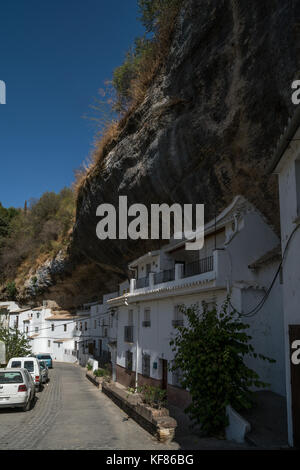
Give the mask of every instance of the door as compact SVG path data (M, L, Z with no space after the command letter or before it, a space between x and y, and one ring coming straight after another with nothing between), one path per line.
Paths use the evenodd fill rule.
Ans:
M162 389L167 390L168 380L168 361L164 359L161 359L162 363Z
M291 391L292 409L293 431L293 439L295 447L300 448L300 351L300 325L289 325L290 350L290 354L291 380Z

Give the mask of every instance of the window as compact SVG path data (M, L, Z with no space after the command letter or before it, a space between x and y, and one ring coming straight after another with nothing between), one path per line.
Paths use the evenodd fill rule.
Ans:
M177 326L183 326L184 324L184 315L182 311L181 310L181 305L176 305L174 308L174 318L172 322L172 324L174 327Z
M24 368L28 370L28 372L34 372L34 362L32 361L24 361Z
M85 323L85 330L86 332L88 328L87 323L86 321Z
M11 367L14 368L21 368L21 361L12 361Z
M36 334L39 330L39 328L37 327L35 327L35 332Z
M28 330L28 326L26 326L26 333L28 333L29 329Z
M133 354L130 350L126 351L125 362L125 366L126 370L131 371L132 371L133 361Z
M39 319L40 315L39 311L37 314L37 319Z
M51 331L55 331L54 330L55 327L53 323L51 326Z
M57 345L59 349L61 347L61 343L59 343Z
M128 313L128 325L131 326L133 325L133 310L129 310Z
M149 377L150 375L150 355L148 354L143 354L142 359L142 374L145 376Z
M78 330L78 323L76 323L76 330Z
M23 378L20 372L0 372L0 384L14 384L23 383Z
M151 310L148 308L144 310L144 319L143 324L142 322L143 327L150 327L151 325Z
M49 340L48 340L48 345L49 349L51 345L51 341Z
M80 331L82 331L82 322L80 322Z
M64 324L64 330L66 333L67 329L67 324Z

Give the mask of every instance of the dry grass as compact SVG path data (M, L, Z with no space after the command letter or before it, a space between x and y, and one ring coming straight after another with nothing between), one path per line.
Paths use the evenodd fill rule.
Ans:
M140 64L138 75L132 82L131 85L130 95L132 99L132 106L135 107L142 102L148 89L157 73L160 68L164 63L169 51L176 22L180 7L173 6L175 7L169 9L161 16L159 24L157 26L157 31L155 40L153 44L153 48L152 53L144 57Z
M175 6L163 14L158 25L157 30L156 37L153 43L153 50L141 60L137 77L131 83L130 91L131 101L130 107L117 123L115 120L107 124L104 130L97 139L95 144L95 148L89 160L84 163L75 173L75 180L73 184L73 188L77 197L91 176L101 171L106 156L116 143L121 131L125 126L129 117L145 98L146 93L158 72L163 65L168 54L179 10L179 6Z
M89 160L84 162L82 166L77 170L75 172L75 180L73 184L73 189L77 195L97 166L98 169L103 162L105 157L112 147L113 142L118 138L121 126L119 122L114 121L107 125L105 129L102 133L100 138L96 141L94 150Z

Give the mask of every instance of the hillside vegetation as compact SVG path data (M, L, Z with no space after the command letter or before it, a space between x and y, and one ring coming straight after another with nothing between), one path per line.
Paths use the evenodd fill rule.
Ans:
M0 204L0 294L2 298L17 298L19 289L23 289L25 282L29 279L34 286L35 275L31 275L48 260L55 257L58 253L69 245L75 218L76 194L87 180L90 174L97 170L104 157L117 138L132 112L143 99L148 88L169 51L174 24L181 5L184 0L137 0L140 13L140 20L145 28L145 34L135 39L134 43L125 56L122 64L114 70L111 81L107 83L100 98L92 108L95 116L89 118L97 123L97 133L95 139L95 149L90 162L77 171L73 189L64 188L59 194L52 192L46 192L39 200L31 200L23 209L5 208Z
M73 191L69 188L65 188L57 194L53 192L46 192L37 200L32 200L22 209L16 209L12 208L6 209L0 204L0 284L10 299L16 295L15 280L22 271L31 269L33 266L37 265L45 259L54 256L68 244L70 231L74 223L75 213L75 200Z

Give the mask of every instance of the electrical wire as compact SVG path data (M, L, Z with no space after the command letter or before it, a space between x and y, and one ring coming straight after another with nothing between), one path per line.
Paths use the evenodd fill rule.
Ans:
M294 235L300 226L300 224L298 224L293 230L289 237L284 250L281 261L276 272L274 277L271 283L264 296L258 304L253 309L246 313L239 312L232 304L230 300L229 299L229 304L234 311L240 316L249 318L254 316L261 310L268 298L277 278L282 268L285 257L286 256L289 245Z

